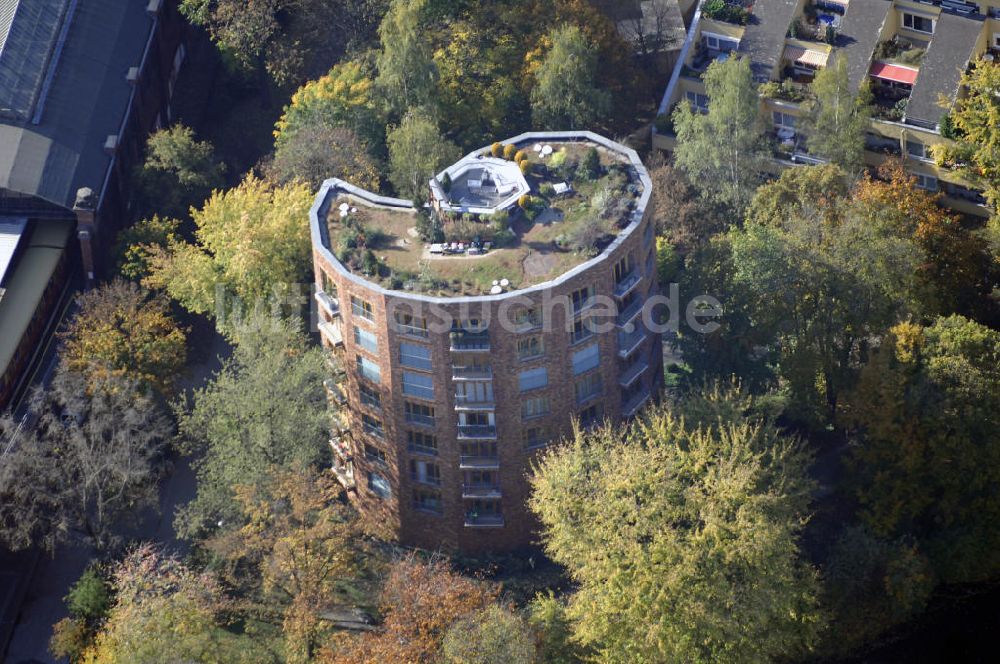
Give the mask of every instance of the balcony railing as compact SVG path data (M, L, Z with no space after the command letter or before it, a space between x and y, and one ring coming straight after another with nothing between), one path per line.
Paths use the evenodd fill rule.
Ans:
M645 403L649 399L650 395L648 388L644 388L629 398L623 403L622 412L622 417L630 417L636 413Z
M641 279L641 275L635 269L632 272L625 276L617 282L614 291L614 296L618 298L623 298L637 286Z
M494 410L496 405L492 396L488 397L479 395L456 395L455 400L455 410Z
M417 454L433 456L437 456L438 450L435 448L422 445L413 444L409 444L407 448L409 452Z
M396 330L401 334L415 337L426 338L430 335L426 327L422 327L403 323L396 323L395 326Z
M495 456L485 456L477 455L473 456L463 455L460 458L460 468L473 470L480 469L495 469L499 468L499 459Z
M627 334L619 333L619 357L626 358L638 349L645 340L647 336L647 332L644 327L639 326L632 332Z
M417 483L436 487L441 485L441 481L439 477L438 478L425 475L421 476L416 474L411 474L411 481Z
M648 367L648 362L644 359L640 359L634 362L621 373L619 379L619 385L622 387L627 387L634 383L636 379L644 373Z
M340 308L338 300L322 290L316 291L314 296L317 302L325 309L329 316L334 317L339 316L340 312Z
M425 426L433 427L435 424L435 417L433 416L416 413L405 413L404 417L406 422Z
M504 522L503 516L499 514L485 514L467 513L465 517L465 527L504 527Z
M473 366L469 367L459 366L452 366L452 374L453 380L483 380L492 379L493 374L492 367L485 367Z
M457 352L463 351L480 352L486 352L490 351L490 345L488 333L452 332L450 350Z
M463 440L493 440L497 438L496 427L493 425L458 425L458 439Z
M379 397L361 392L360 395L360 401L362 405L375 410L381 410L381 402Z
M462 497L471 499L480 498L497 498L501 497L500 487L495 484L462 484Z
M637 298L637 299L620 311L616 322L619 327L623 327L631 322L642 311L643 305L643 301Z
M355 483L353 467L350 463L343 465L338 465L335 463L331 468L337 479L345 489L350 490L355 488Z

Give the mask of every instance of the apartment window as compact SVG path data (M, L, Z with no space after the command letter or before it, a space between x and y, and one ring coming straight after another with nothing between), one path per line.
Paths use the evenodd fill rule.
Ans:
M739 41L729 39L723 36L710 33L703 33L702 37L704 45L708 48L714 50L729 52L737 50L739 46Z
M597 344L593 344L572 354L572 360L573 372L575 376L595 368L599 363L599 350Z
M541 325L541 317L537 309L533 308L526 308L517 311L514 315L513 320L516 329L521 330L533 329Z
M492 382L484 381L464 381L455 383L456 395L456 402L460 404L466 404L470 403L481 404L491 404L494 400L493 386Z
M474 520L483 516L501 516L500 500L477 499L469 501L468 506L467 518Z
M938 191L938 179L933 176L921 174L914 174L916 178L916 186L925 190L933 192Z
M470 412L468 413L461 413L459 419L460 426L494 426L494 417L492 413L478 412Z
M378 354L378 347L377 338L374 333L368 330L363 330L357 326L354 326L354 337L355 343L363 349L373 354Z
M442 513L442 505L440 492L436 490L421 487L413 489L413 506L415 510L438 514Z
M381 402L380 393L373 387L364 383L359 383L359 390L360 400L363 405L380 410L381 407Z
M435 411L433 407L424 404L414 403L408 401L404 403L404 412L405 420L409 422L433 426L435 419Z
M685 96L692 109L706 114L708 110L709 98L707 95L690 91L687 91Z
M361 376L368 380L378 384L381 380L380 367L372 360L361 355L357 355L356 358L358 370Z
M407 430L407 445L409 451L422 454L437 455L438 449L437 439L434 435L424 432Z
M550 412L550 405L548 397L544 396L526 399L522 403L522 419L529 419L545 415Z
M594 286L589 286L578 290L571 293L572 309L573 313L575 314L590 306L593 302L594 296Z
M632 256L631 254L619 260L613 267L613 279L616 284L620 283L627 277L631 275L633 264Z
M778 111L772 111L772 116L774 127L781 128L794 129L796 125L796 116Z
M336 284L328 273L324 270L320 270L320 281L321 289L332 299L336 301L338 296L338 292Z
M463 484L467 487L492 488L499 486L498 475L497 471L479 470L464 471Z
M402 342L400 345L400 362L402 366L425 370L431 370L432 366L430 348L425 346Z
M544 344L543 337L539 336L533 336L517 340L517 355L520 360L526 360L538 357L544 354Z
M373 307L370 303L352 295L351 300L352 314L369 321L374 321Z
M385 452L365 442L364 446L365 458L369 461L383 465L386 465L386 457Z
M598 372L594 372L583 377L575 381L575 395L577 403L582 403L599 395L602 390L601 377Z
M380 420L365 413L362 413L362 426L365 433L375 436L379 438L384 438L384 433L383 424Z
M548 382L547 367L539 367L519 372L519 388L521 392L541 388L547 386Z
M424 484L436 485L440 485L440 467L434 463L422 460L410 460L410 466L411 480Z
M472 319L464 319L459 322L457 320L453 325L453 330L458 331L462 331L474 333L482 333L487 331L487 326L486 321L474 318Z
M434 398L433 380L431 376L424 374L407 371L403 371L402 384L402 388L403 394L419 398L430 400Z
M425 318L418 318L408 314L397 312L394 315L397 326L397 330L401 333L412 336L423 337L429 337Z
M528 427L524 433L524 442L526 448L531 449L547 445L549 440L547 431L545 427Z
M483 441L481 442L463 442L460 446L460 453L462 457L489 459L496 459L498 454L497 449L497 443L494 441Z
M592 319L587 318L574 321L573 330L571 337L571 343L575 344L583 341L591 337L594 333L593 329L594 323Z
M906 148L908 156L922 160L926 160L930 159L928 146L920 142L907 140L906 143Z
M594 404L580 411L577 416L580 424L582 427L587 428L595 425L600 421L602 414L600 404Z
M387 499L391 497L391 488L387 479L380 474L375 472L369 471L367 474L367 484L370 491L382 499Z
M933 34L935 22L933 19L903 12L902 17L902 23L904 27L915 31Z

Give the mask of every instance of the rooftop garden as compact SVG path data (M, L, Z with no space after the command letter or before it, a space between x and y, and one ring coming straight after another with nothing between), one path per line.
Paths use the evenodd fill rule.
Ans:
M642 188L629 163L616 153L584 143L559 143L545 156L527 146L499 147L499 156L517 164L531 191L520 196L511 207L488 214L461 213L449 210L384 208L369 206L343 196L331 205L327 221L332 252L348 269L386 288L443 296L489 294L500 281L507 279L507 289L523 288L548 281L600 253L629 222ZM438 182L448 192L458 183ZM494 158L495 146L488 156Z
M907 40L894 35L893 38L879 42L874 50L874 58L879 61L900 64L912 67L919 67L926 50L913 44Z
M707 18L739 25L747 25L752 11L753 4L753 0L709 0L704 5L702 9L702 14Z

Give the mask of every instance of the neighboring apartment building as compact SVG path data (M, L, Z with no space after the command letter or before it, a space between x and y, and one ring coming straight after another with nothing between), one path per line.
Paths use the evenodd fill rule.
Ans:
M81 264L84 279L98 278L115 234L129 213L128 174L141 155L147 132L170 121L170 96L184 56L185 23L171 0L0 0L0 410L21 390L34 360L71 289L69 285ZM70 240L75 230L78 243Z
M941 134L941 124L946 111L940 100L953 104L960 94L961 75L970 66L996 66L1000 53L1000 0L919 0L726 0L751 14L745 25L739 21L740 10L723 12L726 18L706 16L706 2L701 3L660 107L660 115L668 115L681 101L704 111L709 101L701 78L710 62L735 55L749 57L756 81L769 84L762 91L762 105L772 124L775 141L775 163L782 167L820 162L807 149L797 125L807 84L834 57L845 57L851 86L859 87L867 78L874 94L874 114L866 141L866 163L874 168L892 156L904 158L907 169L917 177L918 186L943 194L943 203L960 212L986 217L990 212L979 190L955 171L934 161L930 147L950 141ZM668 122L659 122L653 137L654 146L670 151L675 140Z
M537 451L571 433L573 417L586 426L631 417L660 392L663 377L660 335L642 323L648 297L656 293L655 244L648 174L634 151L590 132L525 133L507 142L532 165L526 178L515 161L493 157L489 149L473 152L430 181L427 206L378 196L337 180L328 180L319 192L310 217L322 340L344 372L327 383L332 398L343 406L344 419L333 434L334 469L360 509L378 517L406 544L473 551L507 550L531 543L535 526L526 508L530 464ZM560 247L600 216L605 227L589 255ZM414 229L429 219L443 221L439 243L424 243ZM601 162L600 176L581 177L581 164L593 147ZM368 259L356 239L381 236Z

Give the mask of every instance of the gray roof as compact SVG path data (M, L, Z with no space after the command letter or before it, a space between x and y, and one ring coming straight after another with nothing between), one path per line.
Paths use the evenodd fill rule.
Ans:
M43 82L57 51L58 38L67 14L68 0L0 0L0 116L21 119L30 119L43 90Z
M983 26L982 18L971 18L942 12L937 21L933 37L920 65L919 73L906 109L906 119L936 124L945 111L937 104L941 95L953 102L957 93L962 73L975 53L975 46Z
M861 0L850 2L842 20L837 42L840 51L847 60L848 79L852 89L858 89L868 75L872 57L885 21L892 7L891 0Z
M40 78L31 93L35 100L29 113L0 115L0 187L35 196L60 206L72 208L77 188L87 186L100 192L110 161L103 148L108 136L117 134L129 102L131 87L125 78L129 68L140 64L153 22L142 0L0 0L0 26L8 26L1 59L5 61L14 46L15 33L21 30L22 16L35 17L26 7L52 9L64 1L66 22L60 22L53 36L53 28L37 33L41 43L51 50ZM0 99L29 89L28 79L23 77L14 84L0 77Z
M740 43L740 52L749 56L754 77L759 82L765 82L770 79L772 72L780 60L784 47L785 39L789 26L796 15L797 0L757 0L753 7L753 11Z

